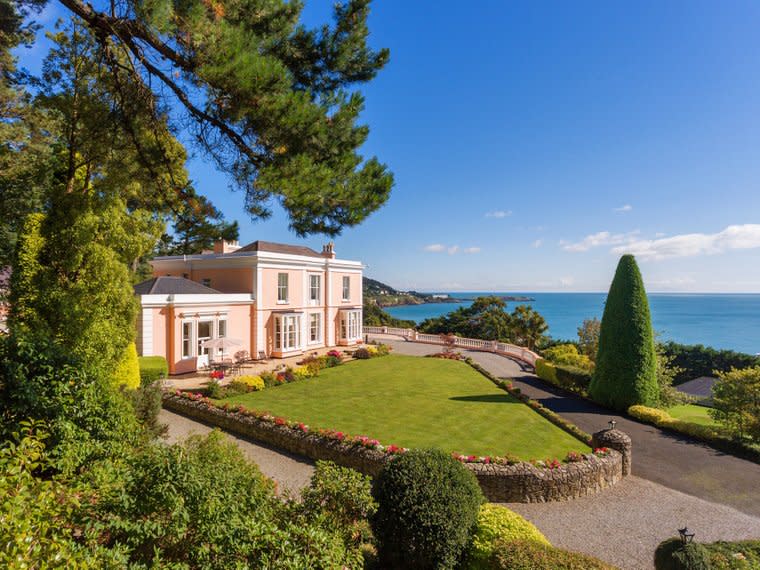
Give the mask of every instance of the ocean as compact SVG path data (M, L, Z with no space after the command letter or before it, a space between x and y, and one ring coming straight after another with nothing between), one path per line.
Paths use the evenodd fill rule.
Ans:
M729 349L752 354L760 353L760 294L658 294L649 294L653 327L659 338L686 344L702 344L716 348ZM606 293L465 293L450 293L451 297L470 298L491 294L507 296L526 296L536 300L531 302L507 302L509 312L518 304L528 304L543 315L549 326L548 334L557 339L577 339L577 327L587 318L602 317ZM395 317L420 322L425 319L442 315L470 303L466 302L438 303L390 307L385 309Z

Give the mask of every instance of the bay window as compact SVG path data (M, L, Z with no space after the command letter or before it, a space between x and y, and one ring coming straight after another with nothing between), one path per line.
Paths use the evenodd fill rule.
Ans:
M360 338L362 330L361 325L362 318L361 315L361 310L355 310L341 311L340 324L340 340L356 340Z
M314 343L321 341L321 313L310 313L309 318L309 341Z
M274 329L275 335L275 351L283 351L292 350L300 348L300 344L301 314L282 314L280 315L275 315Z

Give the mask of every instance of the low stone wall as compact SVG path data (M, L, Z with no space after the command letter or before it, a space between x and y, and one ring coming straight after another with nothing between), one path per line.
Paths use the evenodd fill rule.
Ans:
M564 464L553 469L537 467L527 462L511 465L501 464L467 463L463 464L475 474L487 499L493 502L543 502L575 498L597 492L618 482L623 476L623 455L611 448L609 454L604 456L589 455L586 460ZM164 408L239 435L246 436L297 454L317 460L328 460L373 476L377 475L387 462L393 460L395 455L357 445L329 439L312 433L305 432L230 410L225 410L202 401L196 401L170 393L165 393L163 398Z

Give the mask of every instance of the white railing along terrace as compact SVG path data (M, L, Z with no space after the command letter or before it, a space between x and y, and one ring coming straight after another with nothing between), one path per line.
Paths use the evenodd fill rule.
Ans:
M454 346L467 349L491 352L519 360L534 367L540 356L528 348L501 342L455 336ZM444 335L420 333L413 329L405 328L374 326L363 326L363 334L383 334L403 337L406 341L430 344L445 345Z

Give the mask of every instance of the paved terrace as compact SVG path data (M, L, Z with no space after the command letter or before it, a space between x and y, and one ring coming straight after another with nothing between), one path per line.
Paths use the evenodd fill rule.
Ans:
M613 488L592 496L570 501L538 504L507 504L536 524L555 545L591 554L626 569L651 569L654 550L659 542L676 534L676 529L687 523L697 534L697 540L706 541L760 538L760 465L724 454L709 447L631 420L582 399L547 386L532 374L523 371L517 363L501 356L479 352L466 353L498 377L509 378L527 394L589 432L604 428L610 419L616 419L619 427L630 435L633 441L633 475ZM277 481L281 491L296 493L307 484L313 472L313 462L246 439L228 434L248 457L259 465L263 473ZM169 424L169 441L179 441L191 433L207 433L212 428L164 410L160 420ZM401 341L392 337L377 337L399 353L423 356L438 351L440 347ZM269 368L281 361L270 361Z

